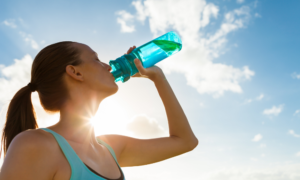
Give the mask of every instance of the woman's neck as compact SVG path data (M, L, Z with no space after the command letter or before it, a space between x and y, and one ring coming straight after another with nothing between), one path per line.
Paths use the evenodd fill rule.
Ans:
M100 102L94 99L90 101L77 98L77 102L70 101L63 106L60 111L60 119L58 123L50 127L49 128L55 131L65 137L69 141L71 141L82 144L97 143L95 137L94 128L90 120L96 113L98 109Z

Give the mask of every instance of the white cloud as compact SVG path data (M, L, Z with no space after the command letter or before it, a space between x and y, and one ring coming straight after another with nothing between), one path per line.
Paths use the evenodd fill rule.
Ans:
M134 134L134 136L138 137L139 138L149 138L160 137L164 137L168 136L168 134L164 129L162 126L160 126L158 122L153 118L151 118L144 114L140 114L142 115L136 115L136 116L132 118L132 120L128 123L126 128Z
M28 42L32 48L37 50L38 48L39 50L39 44L33 39L32 35L25 33L26 32L19 31L19 33L25 42ZM15 22L17 21L14 19L9 19L2 22L7 26L8 26L12 28L16 28L17 26ZM18 24L25 28L29 27L27 25L23 20L24 19L19 18L17 19L19 23Z
M244 0L235 0L238 1L236 2L240 4L245 2L244 1Z
M3 21L3 25L4 23L5 25L14 29L18 27L28 28L28 25L26 24L22 18L17 18L19 19L8 19Z
M250 99L246 99L244 102L244 104L248 104L252 102L254 100Z
M162 0L149 0L141 1L137 0L132 3L136 9L135 19L144 23L148 17L151 32L156 37L171 30L177 31L181 37L183 42L183 47L180 53L173 55L172 60L159 62L159 65L165 73L175 72L184 74L187 80L187 84L195 88L201 94L205 93L212 94L215 98L223 95L225 91L231 91L237 93L243 93L240 83L245 80L250 80L255 73L246 66L240 68L236 68L232 66L219 63L213 63L213 60L223 54L226 48L225 45L228 40L226 38L228 34L241 28L245 28L250 16L250 8L246 6L227 12L223 18L223 20L218 29L213 33L205 33L204 29L209 25L212 20L218 18L219 8L212 3L208 3L204 0L190 0L184 1Z
M298 111L297 109L293 115L294 116L298 114L299 114L300 110L299 108Z
M129 22L130 24L133 20L134 16L127 12L123 10L122 11L118 11L117 14L119 17L118 16L117 21L121 26L121 32L130 33L135 31L135 29L134 25L128 25Z
M256 96L256 100L260 101L261 100L264 98L264 94L260 94L257 98Z
M6 19L8 20L4 20L3 23L4 24L9 27L14 28L18 27L17 26L15 22L15 19Z
M291 74L292 78L296 79L300 79L300 74L298 74L295 72Z
M273 107L269 109L265 109L263 112L263 114L270 116L277 116L282 112L284 104L283 106L283 104L278 106L273 106Z
M300 136L300 135L295 133L294 130L289 130L288 133L293 136L299 138Z
M300 157L300 152L297 152L296 155L298 157Z
M257 18L261 18L262 16L258 13L256 13L253 15Z
M20 31L19 34L21 35L25 42L29 42L32 48L37 50L38 48L39 50L39 46L37 42L33 39L32 35L28 34L27 34L24 32Z
M261 94L254 99L246 99L244 102L244 104L247 104L253 102L254 100L259 101L263 99L264 98L264 94Z
M20 88L27 85L26 83L29 83L31 74L31 67L33 60L31 56L27 54L21 60L15 59L13 64L9 66L0 65L0 72L2 77L0 79L0 85L1 83L0 90L0 103L3 104L7 103Z
M142 4L142 1L138 0L139 1L133 1L132 4L136 9L137 13L136 18L144 24L144 22L147 17L148 15L149 17L149 13L147 8L143 6L145 5Z
M252 141L257 142L259 141L264 137L260 134L256 134L258 135L255 135L253 139L252 140Z

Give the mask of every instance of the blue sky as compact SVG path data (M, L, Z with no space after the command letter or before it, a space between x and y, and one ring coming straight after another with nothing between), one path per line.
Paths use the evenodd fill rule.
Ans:
M158 64L164 71L190 122L191 126L199 140L199 145L194 151L162 162L140 167L124 168L127 179L199 179L211 180L260 179L279 179L292 180L300 178L300 148L298 144L300 139L300 71L299 50L300 44L299 1L295 0L286 1L240 0L188 0L184 1L156 0L135 1L130 0L92 1L21 1L0 1L0 85L1 127L4 123L7 104L16 91L29 82L31 64L34 57L43 47L59 41L68 40L80 42L88 45L98 53L100 60L107 62L124 54L131 45L139 46L160 35L172 30L178 32L183 41L182 51ZM168 125L163 105L153 84L149 80L133 78L123 84L118 81L119 89L117 94L108 98L100 105L99 112L95 118L95 129L98 134L113 133L142 138L153 138L167 135ZM47 115L38 103L38 96L34 92L33 101L39 117L39 125L43 127L56 123L58 116Z

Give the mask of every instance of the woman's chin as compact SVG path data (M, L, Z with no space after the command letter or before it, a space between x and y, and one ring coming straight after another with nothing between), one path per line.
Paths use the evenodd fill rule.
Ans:
M115 85L113 89L112 90L113 93L111 94L115 94L118 90L119 88L117 84L115 82Z

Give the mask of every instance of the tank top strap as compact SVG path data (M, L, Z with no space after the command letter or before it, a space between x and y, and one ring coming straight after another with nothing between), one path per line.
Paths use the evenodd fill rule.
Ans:
M70 180L79 180L83 179L96 180L105 180L105 179L97 175L88 169L88 167L84 164L71 146L64 137L57 133L47 128L38 128L44 130L52 134L55 138L67 160L68 161L71 168L71 176ZM117 161L117 159L113 149L106 143L100 139L96 138L98 143L103 145L109 150L115 161L119 167L124 177L124 174L122 170ZM125 176L124 179L125 180Z
M103 145L109 150L116 162L118 164L116 156L114 152L114 151L111 146L110 146L102 140L101 139L97 137L96 140L97 138L97 142Z
M73 179L75 177L80 176L80 172L75 170L77 170L80 169L83 163L82 162L76 153L70 145L66 140L66 139L59 134L47 128L40 128L38 129L42 129L50 133L54 136L62 151L70 165L72 173L71 174L71 179Z
M116 163L119 167L119 169L120 169L122 174L124 175L124 173L118 162L114 151L111 146L106 143L102 140L100 138L96 137L98 143L104 145L110 152L114 159ZM125 176L124 179L125 180Z

